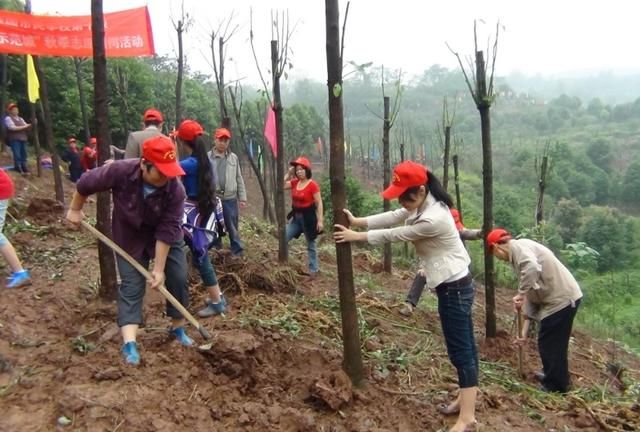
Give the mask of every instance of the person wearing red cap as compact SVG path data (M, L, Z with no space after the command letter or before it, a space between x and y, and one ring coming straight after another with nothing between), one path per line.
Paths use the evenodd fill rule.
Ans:
M14 168L17 172L28 175L29 171L27 165L27 152L26 147L28 139L27 133L33 126L26 122L23 118L19 116L19 110L17 104L13 103L8 103L7 110L8 115L4 119L4 123L6 131L6 143L12 149L14 164Z
M133 158L138 159L141 157L142 149L142 144L148 139L161 134L163 119L162 113L156 109L150 108L145 111L143 115L143 122L144 126L143 130L133 132L129 133L125 149L125 159Z
M13 246L3 232L4 225L10 198L14 197L14 185L12 180L5 170L0 169L0 253L8 263L11 270L11 274L7 279L7 288L16 288L27 285L31 283L31 279L29 271L24 269Z
M288 216L289 222L286 227L286 241L289 242L293 237L297 238L304 233L307 244L310 277L314 280L319 270L317 255L316 238L323 230L323 206L320 188L317 182L311 179L312 175L311 164L306 157L300 156L294 161L290 162L291 166L284 179L284 189L291 189L292 210Z
M243 179L239 160L236 154L229 150L229 145L231 137L231 132L225 128L217 128L214 134L214 145L212 150L208 153L216 173L217 183L217 187L216 194L221 197L223 208L225 224L230 242L231 252L236 256L243 256L244 247L239 237L239 207L246 207L247 199L245 184Z
M399 311L400 314L406 317L410 317L420 300L426 284L426 275L420 272L417 272L407 294L405 301ZM450 212L454 220L455 225L463 241L474 240L478 240L482 239L482 230L478 229L467 229L461 222L459 211L451 207Z
M67 141L68 146L62 154L61 158L63 161L68 163L69 179L74 183L78 180L84 171L81 162L79 149L77 147L77 142L75 137L70 136Z
M82 151L82 155L80 160L83 171L88 171L92 169L96 168L97 164L98 155L97 150L97 140L95 137L91 137L88 144L84 146Z
M187 198L183 228L186 243L190 248L194 263L200 274L204 285L209 295L204 309L198 311L197 315L204 318L222 314L226 311L227 302L221 292L217 277L208 252L220 234L220 222L224 223L222 205L220 200L215 193L216 180L212 164L207 153L207 144L203 136L204 130L200 124L193 120L185 120L180 125L175 135L181 142L187 157L179 162L185 173L182 180L186 192ZM216 218L217 214L220 220Z
M540 380L543 391L566 393L570 388L570 379L568 363L568 347L574 319L583 295L578 283L570 272L547 247L530 239L513 239L509 232L501 228L496 228L488 234L486 243L492 254L501 260L510 263L519 280L518 294L513 297L514 307L518 310L524 308L525 322L522 331L515 342L518 346L526 341L530 320L537 320L540 324L538 339L538 348L543 367L543 372L535 375Z
M409 241L413 243L420 258L420 273L429 275L427 282L428 287L436 291L438 298L438 309L449 358L457 371L460 388L457 399L446 408L446 414L459 413L457 421L450 431L461 432L475 424L475 403L478 387L478 356L473 333L472 310L475 293L475 287L469 271L470 258L463 244L450 212L453 202L436 177L423 165L410 161L404 161L394 168L392 183L382 193L383 198L389 200L397 198L402 208L368 217L354 217L349 210L344 209L351 226L367 227L367 231L357 232L336 223L334 237L337 243L357 241L367 241L373 245L391 242ZM385 228L397 225L405 223L403 227Z
M84 173L78 181L66 218L70 222L77 225L85 218L82 209L89 196L97 192L111 191L113 199L112 237L114 242L144 266L148 268L150 260L154 259L150 288L156 288L165 283L168 290L186 308L189 302L189 295L187 287L187 266L181 227L185 194L184 188L177 177L185 174L178 162L173 142L166 136L158 135L143 142L142 156L139 160L127 159L113 162ZM122 353L127 364L137 365L140 360L136 339L138 327L142 322L142 310L146 279L123 258L116 256L119 273L122 281L118 294L118 321L123 339ZM173 320L170 332L183 345L190 346L194 343L187 335L184 328L184 318L174 306L167 302L166 314Z

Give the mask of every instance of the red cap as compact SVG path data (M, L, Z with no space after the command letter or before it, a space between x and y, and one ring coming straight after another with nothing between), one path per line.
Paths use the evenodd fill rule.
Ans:
M198 136L204 134L204 130L201 125L197 122L193 120L184 120L180 125L177 131L177 136L181 139L185 141L192 141Z
M215 130L215 135L214 135L216 139L227 138L231 139L231 133L228 129L224 128L219 128Z
M488 234L487 239L487 247L491 248L503 240L508 240L512 238L509 232L502 228L495 228Z
M89 141L89 145L90 144L92 145L97 144L97 138L95 137L91 137Z
M382 197L387 200L398 198L401 195L409 188L426 184L428 180L427 173L427 169L425 166L412 161L405 161L398 164L394 169L392 181L391 185L381 193Z
M457 230L460 231L464 229L464 225L462 223L460 219L460 215L458 210L454 208L450 208L450 212L454 220L455 224Z
M6 110L9 111L13 108L18 106L17 105L16 103L9 103L7 106Z
M145 111L143 118L144 121L152 121L163 122L163 117L161 112L157 110L152 108Z
M184 175L185 173L179 164L177 160L175 147L171 139L163 135L158 135L145 141L142 147L142 157L147 161L153 163L158 170L167 177L171 178Z
M309 160L305 157L301 156L302 157L299 157L295 160L290 162L290 165L294 166L299 165L305 167L303 168L311 169L311 164Z

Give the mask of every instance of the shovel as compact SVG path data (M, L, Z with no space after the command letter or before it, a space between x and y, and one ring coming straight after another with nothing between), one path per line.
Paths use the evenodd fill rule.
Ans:
M148 281L153 279L151 274L139 263L110 239L90 224L82 220L82 226L124 259L143 275ZM190 324L196 328L203 338L209 341L212 339L209 333L187 310L166 288L163 284L158 287L159 292L188 320ZM199 350L208 350L214 345L211 341L198 347Z

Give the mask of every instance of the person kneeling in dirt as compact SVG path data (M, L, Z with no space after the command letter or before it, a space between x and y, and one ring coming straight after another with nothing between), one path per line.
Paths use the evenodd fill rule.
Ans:
M227 304L225 297L221 293L220 287L209 254L209 250L213 245L213 240L218 238L220 231L220 226L224 226L224 216L221 202L215 193L216 184L214 171L206 150L207 144L203 137L204 130L200 124L193 120L184 120L180 125L175 136L182 142L186 156L179 164L186 173L182 180L188 200L185 204L185 217L183 221L185 240L191 251L194 265L198 270L209 296L203 309L198 311L197 315L204 318L225 313Z
M398 312L405 317L410 317L420 300L426 284L426 275L423 271L419 271L416 275L408 292L404 303ZM462 223L458 209L452 208L451 207L450 212L454 220L456 228L460 234L460 238L464 241L471 240L477 240L482 239L482 230L478 229L467 229Z
M113 198L113 219L112 223L113 241L148 269L150 259L155 259L150 287L157 288L166 282L167 289L183 306L188 307L189 297L187 286L187 265L183 245L183 236L181 228L185 195L184 189L177 177L185 174L178 163L174 144L167 136L158 135L142 143L142 158L116 161L87 172L78 180L67 217L71 223L80 224L84 218L82 208L89 195L104 191L111 191ZM142 309L145 290L145 277L123 258L117 256L118 269L122 280L118 297L118 322L123 339L122 353L127 364L138 365L140 358L136 342L136 333L142 321ZM190 346L194 343L184 330L185 320L174 306L167 302L167 315L172 318L171 334L183 345Z
M566 393L570 388L570 380L568 364L568 349L573 321L583 295L577 282L569 271L547 247L528 239L512 239L510 233L501 228L496 228L487 235L487 246L495 257L511 264L519 279L518 294L512 298L517 311L524 306L525 320L522 331L516 340L516 345L522 345L526 340L530 318L540 322L538 341L538 348L543 366L543 373L535 376L541 381L543 391Z

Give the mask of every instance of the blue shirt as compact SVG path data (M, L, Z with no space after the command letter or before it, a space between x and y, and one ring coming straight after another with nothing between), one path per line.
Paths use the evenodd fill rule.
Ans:
M198 191L198 161L194 156L190 156L180 161L180 165L186 174L182 178L182 182L186 192L187 197L190 199L197 199Z
M185 172L185 174L182 178L183 185L185 189L187 197L192 200L197 200L198 192L198 161L194 156L190 156L180 161L180 165ZM216 174L211 165L210 166L212 177L212 181L215 191L216 179Z

